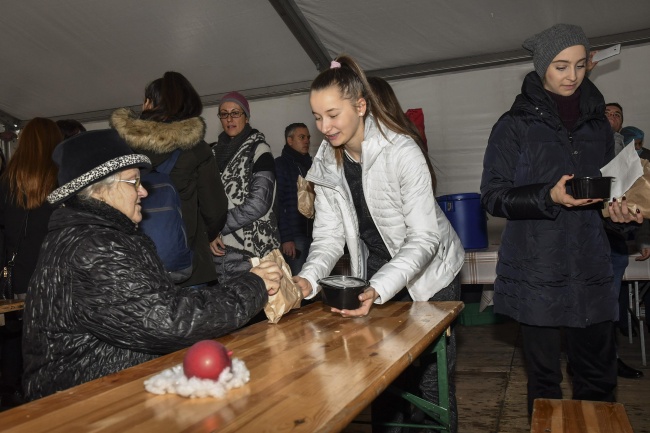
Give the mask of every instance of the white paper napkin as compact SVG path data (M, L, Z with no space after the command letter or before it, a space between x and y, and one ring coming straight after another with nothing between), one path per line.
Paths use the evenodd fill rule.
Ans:
M603 177L610 176L615 178L611 187L610 197L621 198L637 179L643 175L643 168L638 155L634 146L634 139L629 144L624 147L615 158L611 160L608 164L601 168L601 173Z
M191 398L201 398L208 397L223 398L230 389L242 387L250 381L250 373L243 360L236 358L232 358L232 367L226 367L222 372L217 381L206 379L200 379L196 377L188 378L184 375L182 363L167 369L154 376L151 377L144 381L145 388L148 392L161 395L168 393Z

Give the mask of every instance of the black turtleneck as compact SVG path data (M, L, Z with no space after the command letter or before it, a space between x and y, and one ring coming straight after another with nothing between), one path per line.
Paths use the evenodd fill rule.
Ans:
M572 131L580 117L580 107L581 91L579 87L571 96L562 96L546 90L546 92L556 104L559 116L563 124L568 131Z

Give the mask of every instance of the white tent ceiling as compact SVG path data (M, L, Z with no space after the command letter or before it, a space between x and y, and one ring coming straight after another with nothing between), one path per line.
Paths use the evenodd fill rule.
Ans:
M82 121L104 120L112 109L123 106L136 106L141 103L144 86L168 70L182 72L194 85L207 105L213 104L227 91L238 90L253 99L304 92L319 69L341 52L356 58L366 70L387 78L408 77L529 60L520 46L525 37L559 22L580 24L596 48L618 43L631 45L650 41L650 0L553 0L541 1L519 0L240 0L54 0L5 0L0 5L0 51L3 61L0 70L0 124L20 123L37 116L55 118L75 118Z

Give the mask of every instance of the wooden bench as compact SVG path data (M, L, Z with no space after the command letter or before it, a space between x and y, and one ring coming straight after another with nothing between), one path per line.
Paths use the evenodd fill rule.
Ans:
M536 399L534 403L533 414L531 424L531 433L633 433L633 431L623 405L619 403L612 403L580 400Z

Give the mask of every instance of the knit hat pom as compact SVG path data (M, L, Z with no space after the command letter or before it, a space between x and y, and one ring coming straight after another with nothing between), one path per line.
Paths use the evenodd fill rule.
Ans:
M565 24L557 24L527 39L522 46L533 55L533 62L535 70L539 76L543 79L549 66L555 57L566 48L577 45L581 45L585 46L587 58L589 57L590 46L589 41L581 28L577 25Z

